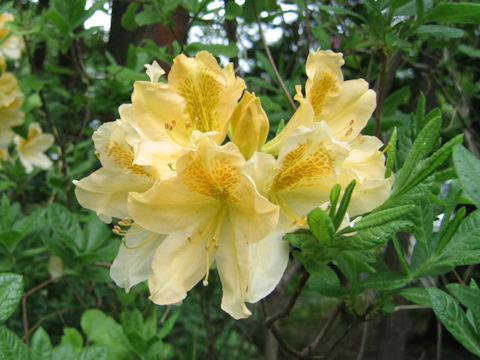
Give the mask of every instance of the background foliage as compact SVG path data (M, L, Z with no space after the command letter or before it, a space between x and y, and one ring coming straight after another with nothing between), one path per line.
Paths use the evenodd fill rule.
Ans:
M37 122L56 139L48 153L55 165L47 171L36 169L28 175L11 145L10 158L2 162L0 173L0 359L208 359L371 358L408 359L431 358L473 358L480 355L480 292L476 282L480 252L479 175L480 72L479 65L480 5L471 2L457 3L437 0L297 1L244 0L204 1L189 0L107 1L23 0L2 2L0 12L12 12L17 20L9 25L13 33L24 38L26 46L22 59L8 62L8 70L16 74L25 97L25 123L13 130L25 138L29 123ZM146 285L138 285L127 295L110 281L109 267L122 240L93 214L80 207L74 197L72 181L86 176L99 166L90 135L101 123L116 119L118 105L129 102L134 80L147 79L143 65L157 59L166 69L180 52L191 56L205 48L224 62L232 61L238 73L259 97L271 121L271 136L295 111L287 94L295 94L295 85L305 83L304 64L309 51L330 48L345 53L344 78L365 78L377 92L377 109L366 130L391 144L386 148L388 169L396 173L393 195L385 204L356 223L354 236L338 229L342 216L318 209L309 214L310 230L287 235L292 247L292 261L276 292L260 305L252 306L253 317L235 322L219 309L220 295L219 279L213 276L208 287L196 286L181 307L157 307L148 300ZM110 31L87 22L97 11L111 14ZM342 201L332 190L332 201L348 202L348 195Z

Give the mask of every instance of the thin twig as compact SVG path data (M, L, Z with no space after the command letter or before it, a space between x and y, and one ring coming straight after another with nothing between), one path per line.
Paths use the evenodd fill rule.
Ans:
M441 360L442 346L442 327L441 323L439 319L437 319L437 335L436 354L436 360Z
M465 283L461 277L460 276L454 268L452 271L453 275L454 274L458 281L461 285L465 285Z
M368 322L365 322L364 325L361 342L358 354L356 360L362 360L364 354L367 337L368 331Z
M74 309L74 307L69 307L69 308L58 310L51 313L43 316L34 326L29 329L27 334L26 334L22 337L22 341L27 341L28 338L44 321L53 316L62 314L63 313Z
M296 111L297 107L292 98L286 87L286 86L281 77L276 66L269 48L264 35L262 27L261 22L257 9L255 0L253 0L252 3L258 26L261 39L266 53L270 63L271 64L278 82L280 85L287 98L290 103L291 107Z
M416 305L396 305L394 311L405 310L426 309L430 309L432 308L428 306Z
M324 338L325 335L330 328L331 327L338 316L342 311L345 307L345 303L343 299L342 299L340 303L338 305L335 310L331 315L326 323L317 336L311 344L305 347L305 348L302 352L305 357L309 356L313 353Z
M287 304L278 312L272 315L267 317L265 321L265 326L270 327L272 323L288 315L295 304L307 281L310 275L305 269L299 281L295 290L291 296Z
M293 348L285 339L281 334L278 329L278 328L274 322L268 329L272 332L276 339L279 343L286 351L292 355L296 356L298 358L302 358L303 354L299 351ZM265 300L261 300L261 306L265 317L267 320L270 316L269 315L269 311L268 306Z
M374 133L376 137L380 138L380 130L381 116L382 106L384 98L384 91L386 71L387 61L387 56L384 50L382 48L380 52L381 54L381 67L379 77L376 112L375 113L375 133Z

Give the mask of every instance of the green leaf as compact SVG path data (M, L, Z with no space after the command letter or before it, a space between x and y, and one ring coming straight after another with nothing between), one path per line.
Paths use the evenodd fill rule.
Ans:
M420 305L427 306L431 307L431 303L430 296L428 293L426 288L420 287L413 287L411 288L407 288L400 290L398 294L402 296L408 300L412 302Z
M470 3L461 3L445 2L439 4L428 13L425 19L425 22L449 22L453 23L474 24L480 24L480 4Z
M470 265L480 262L480 210L476 210L463 220L451 240L443 250L435 263L438 266L449 266Z
M228 1L226 2L225 3L225 18L228 20L233 20L242 15L242 6L238 5L235 1Z
M415 33L418 35L426 35L438 37L449 38L460 38L464 36L465 32L461 29L447 26L437 25L422 25L416 29Z
M108 348L100 346L90 346L90 347L83 349L79 355L78 356L78 360L106 360L110 359L110 360L114 359L118 359L113 357L110 355L109 357L109 352ZM62 359L70 359L66 357Z
M82 336L78 330L74 328L70 327L65 327L63 331L64 331L64 334L61 339L61 344L68 343L74 348L82 348L83 344L83 340Z
M31 345L31 351L33 360L47 360L52 359L52 346L49 335L47 333L41 326L35 332L32 338Z
M336 231L339 228L342 223L347 211L351 198L353 192L356 184L356 180L352 180L346 188L341 201L338 209L333 220L333 225Z
M69 247L77 252L79 251L81 247L79 243L83 237L82 231L78 222L70 211L62 205L55 203L49 205L47 212L47 217L49 225L55 234L66 243Z
M335 229L330 217L324 210L320 208L316 208L309 213L307 217L309 226L313 234L318 240L320 245L327 246L330 244L335 232Z
M15 333L6 328L0 327L0 360L30 360L30 354L28 349L26 346Z
M161 328L158 333L158 337L159 339L163 339L170 333L174 326L181 312L177 311L172 311L172 312L168 318L163 324Z
M71 26L68 20L58 11L54 9L50 9L47 14L49 18L52 22L54 24L58 27L59 32L68 37L71 33Z
M314 277L320 279L327 284L332 285L339 285L340 282L336 273L331 269L329 265L322 261L310 260L303 263L307 271Z
M114 319L97 309L89 309L84 312L81 319L81 326L86 335L89 340L97 344L106 346L109 350L109 359L113 360L130 358L130 354L131 346L120 324L117 323Z
M12 222L12 218L10 208L10 202L8 197L5 193L2 195L1 204L1 221L0 225L2 230L6 231L11 229Z
M480 291L478 288L474 288L459 284L448 284L447 287L450 292L457 298L460 303L466 307L471 310L476 317L480 317Z
M155 12L150 9L148 9L142 11L135 15L134 19L136 23L140 26L149 25L161 22L162 19L159 17L158 13Z
M6 321L16 309L22 297L23 289L23 278L21 275L10 273L0 273L0 324Z
M428 288L427 291L430 297L433 311L448 331L467 349L476 355L480 357L480 343L478 334L476 334L474 329L459 304L455 299L444 292L436 288Z
M409 275L401 272L386 272L384 271L371 274L369 278L365 280L362 284L366 289L383 290L391 290L399 288L404 286L411 281Z
M434 148L438 143L442 121L440 117L436 117L428 122L417 136L407 157L402 168L396 173L394 194L404 187L408 180L412 178L412 173L414 169L418 164L420 160L426 157Z
M453 151L453 160L454 166L463 189L468 197L473 201L477 208L480 208L480 187L478 184L478 180L480 177L480 160L477 158L461 145L457 145Z
M395 163L395 159L397 144L397 128L395 127L390 138L389 142L387 146L387 156L385 174L384 173L385 178L389 178L391 176Z
M131 3L130 3L127 9L123 15L121 19L121 23L124 28L130 31L136 30L137 24L135 20L135 15L137 10L140 5L141 4L133 2Z
M205 50L216 56L222 55L226 56L230 58L238 56L239 49L235 43L231 43L227 45L219 44L205 44L198 42L191 42L186 48L186 53L195 53L200 51Z
M341 191L341 187L340 184L335 184L332 188L330 192L330 207L329 214L330 218L334 219L337 210L337 206Z

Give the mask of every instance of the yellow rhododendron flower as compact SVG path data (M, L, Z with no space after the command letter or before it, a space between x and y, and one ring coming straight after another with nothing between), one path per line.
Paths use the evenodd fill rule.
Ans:
M93 210L105 221L109 222L111 217L124 218L129 216L127 208L127 200L129 192L142 192L150 189L156 180L162 177L166 178L175 174L163 161L156 161L158 157L162 155L162 148L151 142L144 143L144 135L136 129L131 106L125 105L119 108L121 119L116 121L102 124L93 135L94 142L102 167L85 178L73 182L76 186L75 192L80 205Z
M50 134L44 134L39 124L34 122L29 126L27 138L26 139L16 135L14 139L19 156L21 162L25 168L27 173L33 172L33 166L39 167L44 170L49 169L52 165L52 161L43 153L54 143L54 137Z
M376 106L376 95L374 91L369 89L367 81L360 79L344 81L341 69L344 63L342 54L328 50L310 53L307 59L306 67L307 81L305 87L306 95L305 99L301 92L301 87L297 86L297 92L295 99L300 102L300 106L292 118L278 136L264 146L262 150L277 155L281 147L298 126L312 127L315 122L325 121L333 131L335 137L341 141L353 141L368 122ZM313 118L308 114L313 111Z
M149 279L149 287L152 301L158 304L174 304L185 298L187 292L203 278L204 284L208 283L210 265L215 261L223 287L222 308L235 318L241 318L251 315L245 304L249 283L249 244L258 242L271 233L278 221L278 207L272 204L258 193L252 180L241 172L245 159L233 143L220 146L208 137L200 137L196 148L181 156L176 163L177 176L157 183L152 189L142 194L132 193L129 200L129 211L135 222L149 230L168 235L155 253L152 264L153 274Z
M4 130L23 124L24 120L24 114L20 109L24 100L24 95L19 86L16 77L12 74L4 71L0 76L0 133Z
M14 16L11 14L5 13L0 15L0 56L4 55L10 58L15 59L19 59L21 55L21 52L25 46L22 38L15 35L11 34L10 30L6 22L14 21Z
M195 129L203 133L216 132L215 139L218 144L222 143L225 138L228 127L228 122L245 87L244 81L234 75L232 63L222 70L214 57L208 52L202 51L192 58L181 55L176 57L168 77L168 84L154 82L155 78L151 78L152 82L138 81L134 84L134 91L132 95L132 102L139 125L143 132L153 140L164 141L165 133L175 142L185 147L191 147L191 136Z

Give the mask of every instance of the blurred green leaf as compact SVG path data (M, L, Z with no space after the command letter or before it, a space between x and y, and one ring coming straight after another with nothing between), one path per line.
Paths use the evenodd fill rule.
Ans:
M89 309L84 312L81 319L81 326L86 335L89 340L97 344L106 346L109 350L109 359L113 360L130 358L130 354L131 346L120 324L100 310L96 309Z
M418 28L414 31L418 35L426 35L438 37L449 38L460 38L464 36L465 32L461 29L447 26L437 25L423 25Z
M480 4L470 3L462 3L444 2L439 4L430 11L425 18L425 22L448 22L452 23L475 24L480 24Z
M12 314L16 309L22 297L23 289L23 279L22 275L15 274L11 273L0 273L0 324L6 321Z
M15 333L6 328L0 327L0 358L3 360L29 360L31 357L28 349L26 346Z
M31 344L30 346L33 360L48 360L53 359L52 354L52 346L49 335L47 333L41 326L35 332L32 338Z

